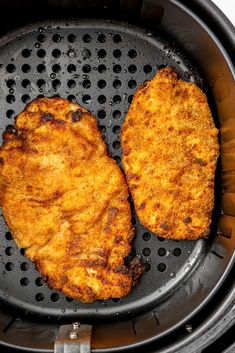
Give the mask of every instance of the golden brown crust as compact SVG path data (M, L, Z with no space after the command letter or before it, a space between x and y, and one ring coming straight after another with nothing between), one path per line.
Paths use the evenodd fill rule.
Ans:
M124 257L129 254L133 233L127 187L123 176L117 165L107 154L107 150L97 126L96 119L85 109L64 99L54 98L44 98L32 102L26 106L25 110L17 116L15 127L5 132L3 145L0 150L0 201L5 219L17 243L26 250L26 255L35 262L36 267L47 279L49 286L59 289L66 295L85 302L128 295L136 279L136 272L124 265Z
M158 71L157 75L150 81L145 83L136 92L122 128L122 148L123 158L122 162L130 191L133 197L136 210L139 218L144 226L160 236L175 239L195 239L208 236L214 200L214 176L219 147L217 137L218 132L215 127L205 94L193 83L185 82L179 79L173 69L169 67Z

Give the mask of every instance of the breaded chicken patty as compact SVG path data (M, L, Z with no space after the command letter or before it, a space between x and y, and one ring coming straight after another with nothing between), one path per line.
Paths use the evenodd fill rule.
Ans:
M210 109L208 105L206 95L193 83L185 82L179 78L172 68L169 67L158 71L155 77L150 81L146 82L137 90L122 127L122 163L125 173L127 182L134 201L135 208L141 223L147 228L161 237L176 239L195 239L208 236L214 202L214 177L219 148L217 136L218 131L215 127Z
M49 286L62 291L65 295L84 302L91 302L97 299L107 299L113 297L123 297L129 293L137 278L143 271L143 266L135 259L127 268L124 264L124 259L129 253L131 249L130 243L133 237L130 206L128 200L128 193L125 180L118 166L108 155L106 146L98 129L96 120L89 112L78 105L61 98L42 98L34 101L27 105L24 111L17 116L14 128L8 129L3 135L3 145L0 150L0 202L5 220L19 246L25 249L25 254L34 261L37 268L47 279Z

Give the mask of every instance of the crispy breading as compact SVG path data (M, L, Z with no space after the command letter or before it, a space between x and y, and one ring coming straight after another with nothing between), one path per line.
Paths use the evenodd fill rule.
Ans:
M128 192L125 180L118 166L108 155L106 146L98 129L96 119L85 109L64 99L54 98L44 98L31 102L16 118L15 128L9 129L4 133L3 145L0 150L0 202L5 220L19 246L26 249L25 254L34 261L37 268L47 279L49 286L60 290L66 295L84 302L91 302L97 299L105 299L127 295L139 274L143 272L143 266L135 260L128 268L124 264L124 259L129 253L131 249L130 243L133 237L133 229L131 223L131 213L128 199Z
M161 237L176 239L195 239L208 236L214 202L214 177L219 148L217 136L218 131L215 127L210 109L208 105L206 95L193 83L185 82L179 78L172 68L169 67L158 71L155 77L150 81L146 82L137 90L122 127L122 152L123 156L122 163L131 194L134 200L135 208L141 223L147 228Z

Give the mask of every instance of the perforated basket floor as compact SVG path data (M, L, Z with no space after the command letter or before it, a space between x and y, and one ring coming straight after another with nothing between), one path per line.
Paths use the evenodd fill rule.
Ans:
M2 40L0 51L0 133L4 131L7 125L13 124L15 115L24 109L26 103L37 97L57 95L79 103L87 108L97 117L99 125L112 157L120 164L121 160L120 137L120 129L134 93L139 84L153 76L159 68L171 64L183 79L195 81L201 85L202 79L177 48L171 46L159 36L153 36L151 32L141 29L108 22L83 22L71 24L57 24L50 26L29 27ZM139 254L145 263L146 271L140 282L128 297L89 304L84 304L66 297L61 293L48 288L34 266L24 255L24 251L17 247L1 216L0 233L0 298L26 312L37 313L41 315L65 317L78 314L82 318L116 318L141 311L154 307L175 292L194 271L207 251L209 245L203 240L178 242L159 238L145 229L139 222L133 210L133 224L136 230L136 234L131 255ZM209 294L205 290L205 296Z

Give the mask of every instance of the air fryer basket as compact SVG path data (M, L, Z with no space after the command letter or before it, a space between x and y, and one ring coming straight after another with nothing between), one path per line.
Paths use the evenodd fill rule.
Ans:
M136 88L146 79L151 79L159 68L172 65L183 79L194 82L206 91L216 124L221 130L221 160L218 164L216 179L216 197L210 236L208 240L188 241L171 241L157 237L141 225L132 207L133 216L132 220L136 230L136 235L130 257L137 255L142 257L146 270L140 282L128 297L86 304L77 302L48 287L30 261L24 257L24 250L18 248L4 222L3 216L0 220L1 241L0 284L0 339L3 345L24 350L45 352L52 351L56 333L61 324L77 321L92 324L92 352L108 352L144 349L149 351L190 352L207 345L219 331L225 330L219 319L222 314L227 327L232 326L233 270L235 241L233 229L235 225L234 187L235 163L233 155L234 143L234 68L231 59L235 52L235 47L229 34L231 29L224 19L224 26L218 18L221 29L216 33L212 16L206 15L210 28L204 20L200 1L191 1L191 9L181 1L93 1L69 1L59 2L52 0L33 4L28 0L22 4L13 1L3 2L0 18L2 36L0 43L0 130L13 129L14 117L31 100L41 96L60 96L79 103L96 115L100 129L108 146L111 155L121 167L120 129ZM16 25L11 25L12 8L19 13ZM218 11L209 3L210 11ZM204 337L206 332L208 337L207 342Z

